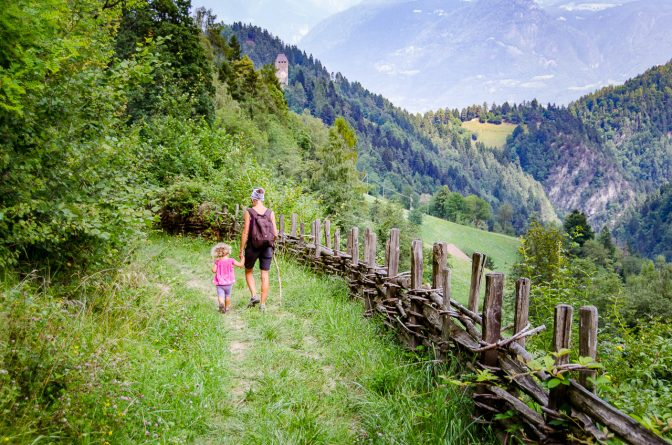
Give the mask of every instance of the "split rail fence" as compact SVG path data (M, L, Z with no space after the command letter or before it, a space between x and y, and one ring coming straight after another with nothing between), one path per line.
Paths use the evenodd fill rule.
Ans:
M549 373L532 369L528 364L533 357L525 348L526 338L543 330L545 326L532 327L528 321L531 283L529 279L519 279L514 287L516 296L513 332L508 338L502 335L502 318L504 287L504 274L496 272L484 274L485 255L473 253L471 284L466 307L451 297L451 271L447 266L448 252L446 243L433 244L431 285L423 285L423 252L421 240L413 240L411 248L411 271L399 271L400 247L400 233L398 229L391 229L386 245L385 266L376 264L377 239L375 233L367 228L364 234L360 253L360 232L356 226L347 233L346 248L342 250L341 234L337 228L332 234L329 221L314 221L307 235L304 223L299 223L296 215L291 215L285 231L285 216L280 215L278 249L320 272L341 276L347 280L351 297L363 300L368 315L380 313L385 324L396 331L403 343L412 348L423 345L443 356L450 351L498 377L497 382L485 382L477 384L473 395L475 404L487 418L510 426L512 422L522 425L520 433L526 441L549 444L586 443L603 443L614 436L629 444L670 444L633 419L597 396L590 382L595 370L581 368L573 372L578 379L569 379L569 385L560 384L548 390L543 383L553 377ZM579 310L579 356L596 358L598 313L594 306L585 306ZM554 352L569 349L573 322L573 306L561 304L556 306L553 330ZM564 369L567 376L574 366L566 353L555 358L555 369ZM481 313L479 309L480 287L485 285L485 295ZM495 420L495 414L515 413L515 417L505 419Z

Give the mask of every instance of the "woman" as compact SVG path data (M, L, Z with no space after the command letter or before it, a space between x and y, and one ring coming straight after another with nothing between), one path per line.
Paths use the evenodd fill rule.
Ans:
M277 237L277 228L274 213L263 205L265 191L261 188L254 188L251 195L252 205L244 214L244 226L241 238L240 251L240 257L244 256L245 276L251 296L249 306L253 306L260 303L260 310L264 311L269 288L269 272L273 256L274 242ZM253 269L258 258L261 275L261 299L257 294L253 273Z

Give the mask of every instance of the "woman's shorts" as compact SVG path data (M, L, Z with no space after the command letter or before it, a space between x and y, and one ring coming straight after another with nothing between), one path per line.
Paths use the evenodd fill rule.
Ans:
M260 270L266 271L270 270L271 263L273 255L273 248L269 247L255 248L251 246L246 246L245 253L245 269L253 269L258 258L259 260Z
M218 297L229 297L231 293L232 288L232 284L228 285L216 285L217 293Z

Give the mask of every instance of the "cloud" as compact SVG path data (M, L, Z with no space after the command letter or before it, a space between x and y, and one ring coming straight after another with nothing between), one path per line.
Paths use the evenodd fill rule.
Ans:
M594 90L600 87L600 83L591 83L593 84L589 84L581 86L571 86L567 88L570 91L579 91Z
M532 77L531 81L532 80L534 81L543 80L549 80L554 78L556 76L553 74L547 74L545 75L540 75Z

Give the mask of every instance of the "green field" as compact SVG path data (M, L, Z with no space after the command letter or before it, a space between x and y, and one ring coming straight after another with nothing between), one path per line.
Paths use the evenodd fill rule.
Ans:
M517 252L520 242L518 238L497 233L484 231L479 229L454 223L428 215L423 215L423 223L421 229L422 240L426 244L432 244L438 241L444 241L455 245L468 255L475 251L483 253L491 257L495 264L497 270L506 273L510 272L517 259Z
M520 242L518 238L462 225L424 214L420 234L425 247L431 247L434 242L442 241L453 244L469 256L475 251L483 253L491 258L495 265L495 269L508 275L517 260ZM471 278L471 261L466 261L451 257L449 261L453 270L452 281L453 297L461 302L466 302ZM370 203L377 199L369 195L365 195L366 201ZM429 266L431 260L426 258Z
M477 117L469 121L462 123L462 127L477 135L477 141L483 143L485 146L497 148L501 148L505 145L507 137L512 134L517 125L506 123L498 124L484 123L480 123Z

